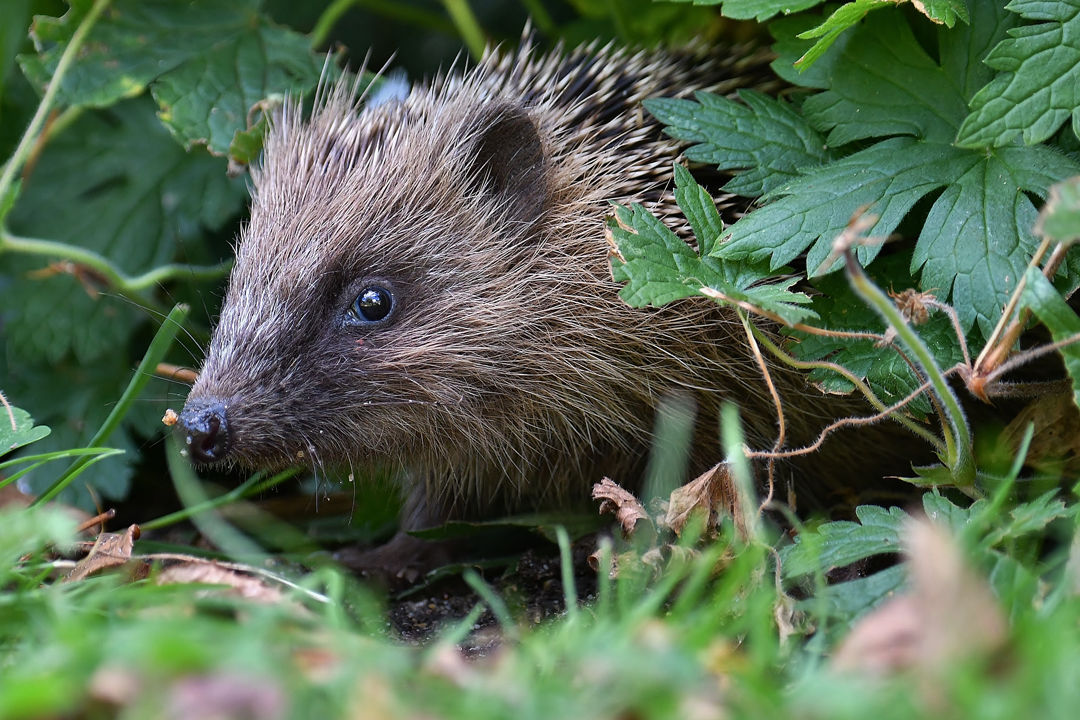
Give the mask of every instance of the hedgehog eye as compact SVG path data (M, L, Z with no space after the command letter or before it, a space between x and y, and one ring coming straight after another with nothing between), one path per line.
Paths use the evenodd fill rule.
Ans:
M389 314L393 305L393 295L383 287L371 286L362 290L355 299L349 309L350 315L356 320L363 323L374 323L385 319Z

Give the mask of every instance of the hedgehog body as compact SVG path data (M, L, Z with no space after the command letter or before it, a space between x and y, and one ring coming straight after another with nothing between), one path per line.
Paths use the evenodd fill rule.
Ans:
M414 488L415 526L454 516L483 515L547 506L581 498L604 473L620 478L639 471L651 445L656 408L670 394L693 394L699 409L695 465L718 458L717 409L725 399L740 404L752 444L768 447L775 440L777 415L735 315L702 298L644 312L625 306L612 279L603 227L611 202L641 202L662 215L670 214L671 167L680 149L640 107L650 96L685 96L700 88L724 93L768 78L764 56L736 50L729 61L694 54L634 53L609 48L539 56L526 48L511 54L492 53L466 75L449 74L394 101L363 108L344 84L328 90L307 121L296 106L287 108L268 133L262 166L254 171L251 218L238 243L236 263L209 352L180 420L195 460L257 467L397 465ZM789 438L808 438L830 416L795 373L776 369L774 378L788 410Z

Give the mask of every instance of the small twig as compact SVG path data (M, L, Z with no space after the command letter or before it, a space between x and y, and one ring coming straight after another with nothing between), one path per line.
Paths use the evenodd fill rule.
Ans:
M769 369L763 357L748 319L745 313L740 310L737 313L746 333L749 344L770 393L776 410L778 422L778 435L774 445L774 452L780 450L784 445L786 437L786 422L781 399L773 381ZM767 496L759 506L758 511L759 515L772 500L775 489L775 460L770 458L767 464L768 486Z

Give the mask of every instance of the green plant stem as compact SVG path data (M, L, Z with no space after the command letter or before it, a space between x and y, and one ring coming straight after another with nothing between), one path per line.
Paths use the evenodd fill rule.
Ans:
M941 403L944 416L942 424L946 443L946 462L952 474L956 487L968 493L976 493L976 470L973 456L971 435L961 406L932 354L886 294L871 281L856 260L850 249L844 249L845 271L849 282L857 294L885 320L886 324L894 329L901 340L930 381L935 394Z
M474 59L478 60L483 56L487 43L486 37L467 0L442 0L443 4Z
M112 291L140 305L160 310L164 314L166 307L146 295L146 291L161 283L176 279L193 280L216 280L227 275L232 266L232 260L211 266L194 266L183 264L169 264L157 267L140 275L130 276L104 256L91 250L57 241L16 236L0 228L0 254L11 252L62 259L89 268L106 281Z
M61 57L34 116L0 177L0 198L6 197L15 179L32 152L38 137L49 115L56 95L71 64L77 56L86 37L104 10L109 4L110 0L96 0L74 33Z
M522 0L522 4L527 10L532 20L535 24L543 33L551 35L557 31L557 26L541 0Z
M333 28L342 16L357 3L357 0L334 0L322 13L318 19L310 35L310 45L314 50L323 46Z
M165 357L189 312L188 306L179 303L170 312L157 332L127 387L109 415L86 447L91 448L102 447L111 435L119 426L140 393L152 376L153 370ZM77 460L43 493L31 504L36 506L51 500L74 480L95 458L82 457Z
M456 34L455 25L439 14L393 0L336 0L321 13L310 35L310 46L314 49L324 47L334 27L344 14L354 6L364 8L374 13L416 26L450 35Z
M188 519L195 515L224 506L236 501L255 495L275 486L286 480L295 476L301 470L294 468L276 474L269 478L265 478L259 472L234 489L221 495L145 523L140 523L140 527L145 530L159 529Z

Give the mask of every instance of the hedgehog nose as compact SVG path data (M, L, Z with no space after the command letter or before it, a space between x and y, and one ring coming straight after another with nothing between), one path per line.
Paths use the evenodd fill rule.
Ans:
M179 424L184 434L184 440L190 457L194 462L204 464L215 463L226 459L231 447L228 423L226 417L226 408L222 402L212 399L191 401L186 404L179 418Z

